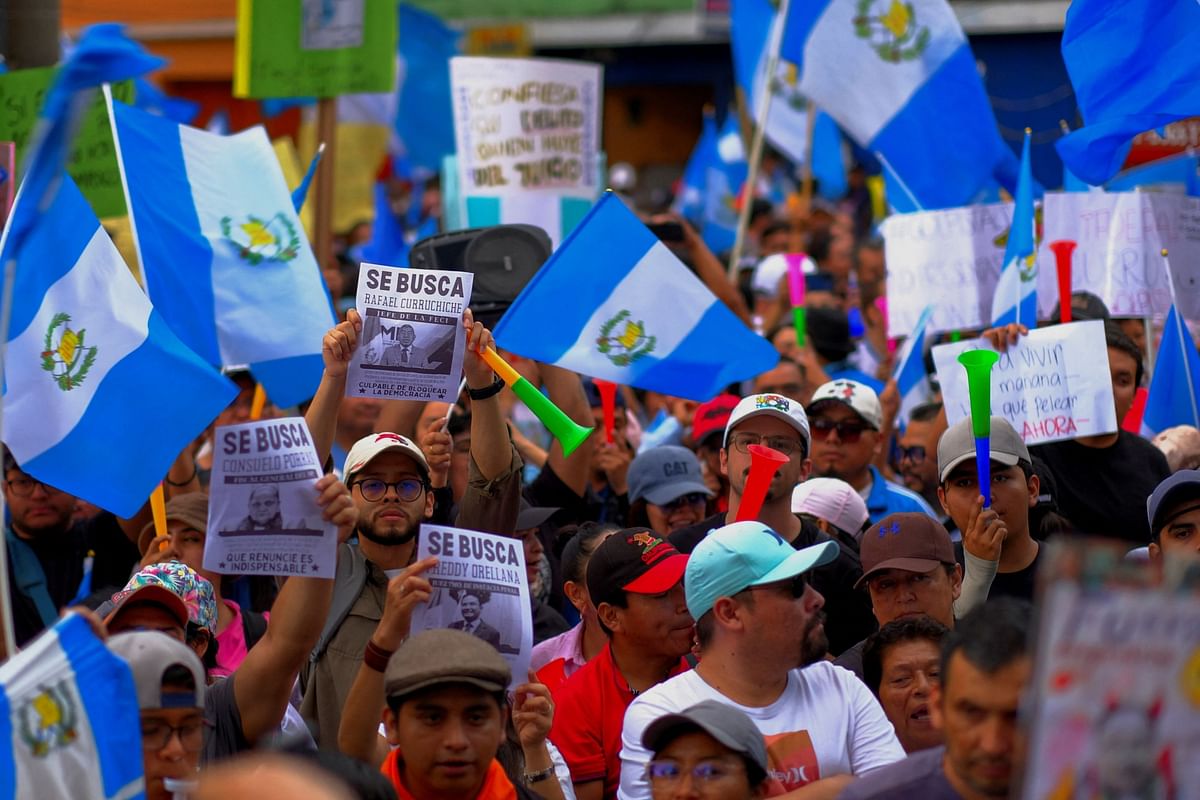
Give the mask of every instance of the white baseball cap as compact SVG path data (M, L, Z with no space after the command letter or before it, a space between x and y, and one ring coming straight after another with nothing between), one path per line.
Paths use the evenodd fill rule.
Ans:
M776 394L756 394L741 399L734 408L726 425L723 440L723 446L727 446L730 433L735 426L749 418L762 415L775 417L785 422L797 430L803 438L806 452L811 449L811 437L808 419L801 402Z
M817 477L800 483L793 490L791 508L793 513L808 513L831 524L840 530L855 536L869 518L868 510L864 500L854 488L844 481L835 478Z
M824 384L814 392L808 406L809 414L815 413L820 403L837 402L848 406L877 431L882 427L882 409L876 392L867 385L849 379L838 379Z
M342 470L344 483L349 486L355 474L365 467L372 460L384 452L395 450L413 459L427 481L429 477L429 467L423 452L412 440L399 434L390 432L377 432L361 438L350 449Z

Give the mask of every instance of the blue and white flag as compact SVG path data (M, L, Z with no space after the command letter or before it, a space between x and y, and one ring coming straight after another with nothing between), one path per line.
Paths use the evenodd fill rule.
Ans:
M709 162L716 157L717 141L717 128L714 114L706 109L703 115L701 134L689 158L680 181L680 189L673 204L673 210L698 227L702 225L708 166Z
M744 325L706 286L663 245L613 193L604 196L533 278L494 329L499 345L523 356L610 381L702 401L709 400L729 384L771 369L780 357L771 345Z
M863 148L882 154L912 194L917 206L929 210L968 205L986 185L998 179L1011 187L1017 159L1000 137L970 46L947 0L810 0L790 4L780 50L781 58L793 62L799 74L798 91L835 119L842 129Z
M739 213L738 200L745 189L745 183L748 173L748 164L737 120L733 113L726 115L726 120L716 141L716 145L706 166L704 205L701 227L701 235L705 243L713 253L720 255L730 250L735 244Z
M893 374L901 400L898 419L902 425L906 424L913 409L933 398L933 389L926 370L925 359L928 343L926 333L928 322L934 310L934 305L928 305L922 312L912 332L905 341L897 355L896 367Z
M322 374L321 339L335 321L322 275L295 210L282 171L264 130L260 126L231 136L220 136L158 118L114 101L112 118L135 242L151 300L180 339L213 366L247 365L276 406L292 406L313 396Z
M1035 224L1035 214L1033 198L1034 189L1030 161L1030 135L1027 130L1024 140L1020 171L1014 203L1013 220L1008 234L1002 270L993 296L992 311L992 323L995 327L1017 322L1033 330L1037 323L1037 272Z
M1102 185L1121 168L1135 135L1199 113L1200 105L1200 51L1200 4L1193 0L1074 0L1067 10L1061 49L1085 126L1059 140L1055 147L1071 171L1092 185Z
M179 453L236 397L236 387L182 344L148 300L75 184L65 174L50 208L37 215L33 195L20 192L13 215L36 214L37 221L18 253L6 236L1 259L17 258L13 305L5 362L3 438L22 468L37 479L123 517L132 517L143 505Z
M1155 363L1142 420L1142 435L1151 437L1171 427L1179 425L1200 426L1200 354L1176 306L1172 305L1164 324L1160 346Z
M1169 157L1160 159L1134 167L1119 174L1106 184L1105 190L1110 192L1133 191L1137 188L1168 184L1178 184L1184 186L1189 195L1194 190L1200 166L1200 156L1189 152L1184 152Z
M461 33L449 27L436 15L403 2L398 11L400 56L403 62L403 75L399 84L395 129L413 166L424 171L426 175L437 173L444 157L455 152L454 125L449 62L452 57L460 54Z
M41 800L45 798L70 798L74 800L113 800L144 797L143 761L137 693L130 668L95 636L84 616L70 613L0 667L0 796L17 800Z

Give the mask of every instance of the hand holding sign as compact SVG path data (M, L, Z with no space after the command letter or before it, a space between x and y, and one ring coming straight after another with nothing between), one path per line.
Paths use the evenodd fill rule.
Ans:
M314 485L318 495L316 503L322 510L322 518L327 522L337 527L337 540L339 544L347 541L355 529L358 519L358 514L348 487L333 474L327 474L318 479Z
M322 341L322 355L326 375L332 378L341 378L347 374L350 360L357 346L362 328L362 320L357 310L352 308L347 313L347 319L328 331Z
M412 564L388 582L385 604L382 616L371 639L381 649L391 652L395 651L409 635L413 612L418 604L428 603L432 593L432 586L424 574L438 565L437 557L427 557Z

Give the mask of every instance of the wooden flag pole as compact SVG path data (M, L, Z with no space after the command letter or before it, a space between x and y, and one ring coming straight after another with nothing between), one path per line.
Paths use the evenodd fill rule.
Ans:
M316 192L313 223L314 227L313 236L315 253L318 265L323 269L328 259L332 257L332 225L335 175L337 107L337 97L328 97L319 99L317 109L317 131L316 140L326 147L315 176Z
M806 134L804 160L801 169L801 184L799 213L807 215L811 208L814 185L814 179L812 163L814 148L815 120L817 112L815 103L809 99L807 104L806 123ZM798 225L793 224L790 231L790 239L789 246L792 252L800 252L805 249L801 230Z
M764 143L766 125L771 103L770 84L777 70L782 34L788 14L789 0L781 0L768 45L769 54L764 86L757 111L756 125L748 158L748 174L741 193L741 201L734 245L730 255L728 274L731 281L736 281L738 266L744 247L755 191Z

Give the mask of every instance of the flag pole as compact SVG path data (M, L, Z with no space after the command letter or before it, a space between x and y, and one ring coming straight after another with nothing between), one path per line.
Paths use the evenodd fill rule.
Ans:
M10 574L7 541L8 533L5 529L6 540L0 548L0 624L3 628L3 638L4 652L0 662L9 659L17 653L10 593ZM8 338L14 294L14 285L16 262L15 257L10 257L4 263L4 281L2 293L0 297L0 377L6 372ZM4 493L0 492L0 519L6 519L6 501ZM5 403L4 398L0 396L0 435L3 430ZM0 243L0 249L3 249L3 239L7 239L8 228L6 227ZM2 447L7 452L7 443ZM1 476L7 481L7 475Z
M817 110L814 102L810 99L807 103L804 163L801 168L800 211L807 214L811 209L814 184L813 164L815 125ZM804 249L801 233L797 226L793 226L789 233L791 251L798 252Z
M730 281L736 281L738 266L744 247L764 143L766 125L771 103L770 85L777 70L782 33L786 23L790 0L781 0L768 45L769 54L765 80L757 111L756 126L748 159L748 172L742 192L742 202L739 214L734 245L730 255L728 274Z
M1197 403L1197 399L1188 357L1188 348L1195 350L1195 344L1190 341L1190 335L1185 335L1185 321L1177 304L1173 276L1168 258L1168 250L1164 248L1160 251L1167 278L1173 309L1175 314L1185 376L1193 418L1194 427L1200 427L1200 407ZM1148 343L1150 331L1148 329L1147 334Z
M332 256L332 219L334 196L336 141L337 103L338 97L323 97L318 100L316 141L326 148L317 169L316 176L316 192L313 223L314 228L313 235L315 255L319 267L323 269L327 259Z
M905 182L892 166L886 157L879 151L874 151L874 155L882 164L918 211L923 211L925 210Z

